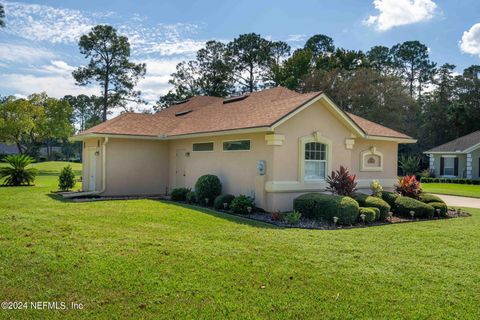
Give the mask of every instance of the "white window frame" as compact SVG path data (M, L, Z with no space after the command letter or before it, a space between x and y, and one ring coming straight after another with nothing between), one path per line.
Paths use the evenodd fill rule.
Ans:
M223 140L222 142L221 149L222 147L222 152L247 152L252 151L252 143L251 139L234 139L230 140ZM237 142L240 141L249 141L250 147L248 150L225 150L224 147L224 143L227 142Z
M321 133L317 131L310 135L299 138L299 161L298 159L299 180L300 182L311 183L323 183L331 171L332 159L332 143L330 139L323 137ZM318 160L326 162L325 169L325 178L317 179L305 179L305 165L306 161L312 161L305 159L305 145L311 142L320 143L325 145L326 149L326 160Z
M214 152L215 150L215 145L214 141L200 141L198 142L193 142L192 145L192 152L197 153L197 152L200 153ZM203 144L206 143L211 143L213 144L213 148L212 150L204 151L195 151L193 147L193 145L198 144Z

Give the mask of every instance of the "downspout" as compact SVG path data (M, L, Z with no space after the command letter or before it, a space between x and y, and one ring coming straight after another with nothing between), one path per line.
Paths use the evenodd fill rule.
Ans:
M110 138L106 137L102 145L102 189L97 193L104 193L106 189L106 146Z

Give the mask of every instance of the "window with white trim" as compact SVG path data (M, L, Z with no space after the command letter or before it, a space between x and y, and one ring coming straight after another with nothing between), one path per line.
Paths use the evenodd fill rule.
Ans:
M444 157L444 171L443 175L448 176L454 176L455 174L455 158L453 157Z
M326 176L327 160L327 146L324 144L316 142L306 142L304 149L304 180L307 181L324 180Z

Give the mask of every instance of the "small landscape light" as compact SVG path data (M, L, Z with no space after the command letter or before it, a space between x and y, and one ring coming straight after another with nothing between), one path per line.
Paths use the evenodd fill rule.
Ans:
M411 210L413 211L410 211L410 215L411 215L413 221L415 215L415 211Z
M366 216L363 212L360 216L360 217L362 220L365 225L365 220Z
M206 207L207 205L208 207L209 199L210 198L205 198Z
M392 222L393 212L389 211L388 214L389 221Z
M441 211L441 210L437 208L436 210L438 217L440 217Z
M335 216L334 215L333 220L335 226L337 222L338 222L339 218Z
M224 209L227 209L228 205L228 203L224 202L223 205Z
M250 214L252 210L252 207L248 206L247 209L248 213Z

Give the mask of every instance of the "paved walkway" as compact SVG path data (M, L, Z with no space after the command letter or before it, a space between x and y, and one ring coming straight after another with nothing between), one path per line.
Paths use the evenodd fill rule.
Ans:
M446 195L436 194L438 196L444 201L445 201L448 206L457 206L475 208L480 208L480 198L461 197L461 196Z

